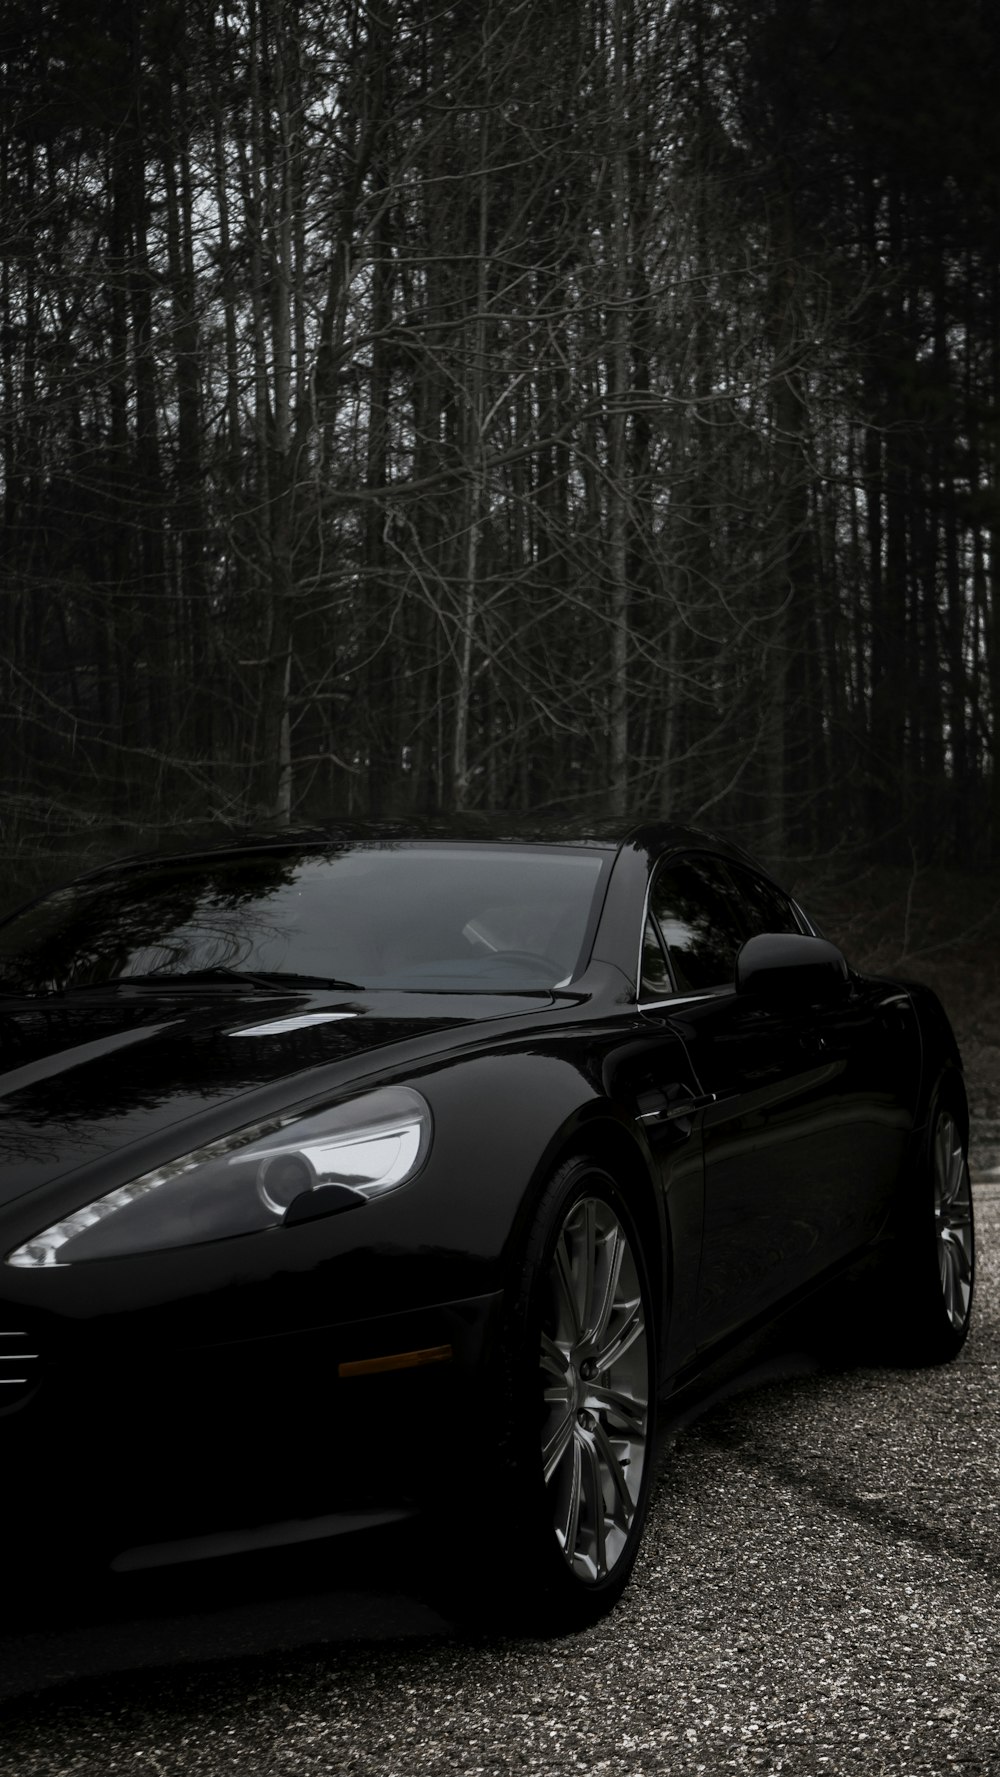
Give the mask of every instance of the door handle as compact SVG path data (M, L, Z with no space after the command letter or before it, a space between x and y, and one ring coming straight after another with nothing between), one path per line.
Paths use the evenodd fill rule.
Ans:
M663 1123L691 1117L694 1113L715 1103L717 1098L715 1092L698 1095L688 1095L671 1100L663 1097L659 1105L650 1107L650 1100L662 1097L658 1094L645 1093L639 1096L639 1106L646 1104L648 1108L639 1110L639 1120L646 1122Z

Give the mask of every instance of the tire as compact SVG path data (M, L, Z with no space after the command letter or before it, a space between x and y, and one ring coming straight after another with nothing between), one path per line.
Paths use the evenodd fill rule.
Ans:
M653 1470L657 1368L656 1322L648 1272L636 1219L613 1177L597 1162L580 1156L560 1166L545 1189L525 1246L518 1284L512 1294L505 1338L503 1412L486 1492L495 1524L508 1526L504 1547L494 1552L493 1573L478 1576L475 1620L521 1632L556 1633L586 1626L612 1607L627 1584L641 1540Z
M949 1098L939 1094L929 1122L923 1158L915 1186L903 1210L905 1220L893 1254L887 1325L890 1354L909 1364L937 1364L957 1357L967 1337L971 1316L975 1274L975 1238L971 1187L961 1115Z

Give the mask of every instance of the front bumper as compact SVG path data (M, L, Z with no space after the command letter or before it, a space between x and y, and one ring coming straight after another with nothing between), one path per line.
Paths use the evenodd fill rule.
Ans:
M31 1390L0 1415L0 1470L6 1520L19 1526L19 1544L29 1564L43 1553L128 1568L309 1538L393 1517L433 1496L439 1481L439 1452L461 1423L463 1442L473 1437L500 1341L502 1293L497 1292L325 1327L193 1346L153 1344L126 1351L83 1337L58 1354L41 1350Z

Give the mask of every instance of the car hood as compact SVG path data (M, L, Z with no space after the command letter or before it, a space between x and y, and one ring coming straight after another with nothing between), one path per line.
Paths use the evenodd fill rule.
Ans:
M0 1205L137 1142L157 1137L206 1111L285 1082L289 1103L295 1100L293 1077L304 1073L304 1096L321 1088L323 1068L330 1067L348 1079L368 1053L399 1048L401 1061L412 1050L439 1049L457 1029L538 1012L556 1003L551 996L476 996L387 993L350 995L139 994L126 992L0 1005ZM241 1106L233 1111L233 1126L253 1119L253 1109ZM178 1129L176 1153L184 1151L185 1137Z

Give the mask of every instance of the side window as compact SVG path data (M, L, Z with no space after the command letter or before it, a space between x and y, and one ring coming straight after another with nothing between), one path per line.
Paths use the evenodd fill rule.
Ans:
M658 998L666 997L674 993L674 988L652 916L647 917L643 938L642 957L642 991Z
M790 900L776 887L742 866L727 862L727 870L732 877L738 891L748 935L757 935L763 933L798 933L801 929Z
M746 936L735 889L722 869L707 857L662 866L654 879L649 904L680 991L732 985L734 977L735 958Z

